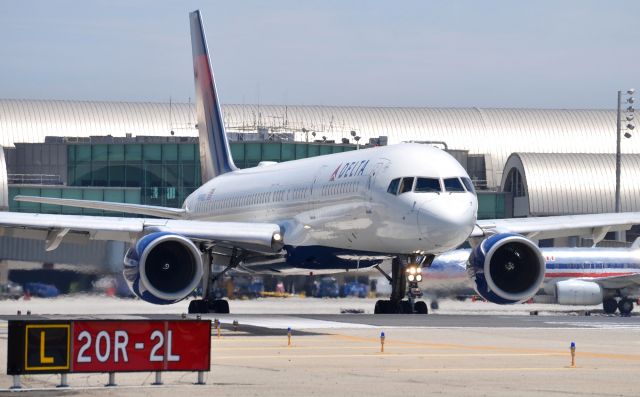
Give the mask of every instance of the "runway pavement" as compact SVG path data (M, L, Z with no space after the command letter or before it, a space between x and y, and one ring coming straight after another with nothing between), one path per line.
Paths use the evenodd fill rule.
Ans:
M428 315L300 314L286 310L273 310L279 302L267 301L246 303L251 310L262 305L265 312L278 311L286 313L263 314L243 313L205 316L218 319L223 323L220 339L212 332L212 365L204 386L194 386L195 373L164 373L164 386L151 386L155 376L150 373L116 374L117 387L105 389L107 374L69 375L70 390L54 389L60 378L54 374L23 377L23 385L32 389L28 395L66 395L70 394L124 396L139 394L158 396L173 396L177 394L231 396L335 395L339 394L368 396L457 395L473 396L638 395L640 383L634 375L640 370L640 316L625 318L598 314L579 316L580 310L544 308L539 316L530 316L527 309L517 313L508 308L502 315L495 306L471 315L464 306L459 314L448 311L446 302L442 304L445 314ZM126 318L179 318L181 310L131 312L126 303L102 299L100 314L88 311L53 315L48 313L60 312L60 302L49 302L49 310L33 312L32 316L59 318L70 316L98 318L113 318L119 307L124 309ZM6 320L14 317L2 303L0 321L0 348L0 373L6 373ZM320 311L307 305L353 306L351 301L300 301L286 303L296 307L298 313ZM570 368L569 346L572 341L577 344L577 368ZM0 389L11 386L11 377L0 374ZM287 346L286 327L293 327L292 347ZM380 352L380 332L385 332L385 352ZM231 324L235 319L239 324L236 331Z

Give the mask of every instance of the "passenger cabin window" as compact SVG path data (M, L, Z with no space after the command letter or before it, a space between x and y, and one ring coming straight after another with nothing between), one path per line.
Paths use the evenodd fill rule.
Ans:
M405 177L404 179L403 177L400 185L399 194L412 191L413 187L414 177Z
M465 190L462 184L458 178L446 178L445 177L444 182L445 191L450 192L465 192Z
M415 192L441 192L440 180L435 178L426 178L418 177L416 183L415 188Z
M462 177L461 179L467 191L468 191L474 194L476 193L472 181L468 178L466 177Z
M397 194L398 188L400 182L400 178L397 178L391 181L387 190L388 193L395 195Z

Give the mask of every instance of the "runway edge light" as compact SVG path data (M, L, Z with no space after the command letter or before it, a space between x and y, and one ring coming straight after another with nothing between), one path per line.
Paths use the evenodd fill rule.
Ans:
M381 348L380 352L383 353L384 353L385 334L384 332L381 332L380 337Z
M571 366L572 368L576 367L575 360L576 349L576 345L575 342L571 342L570 348L571 356Z

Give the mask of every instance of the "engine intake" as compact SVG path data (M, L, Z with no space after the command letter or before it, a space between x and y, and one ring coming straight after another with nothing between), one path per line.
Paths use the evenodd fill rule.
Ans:
M203 276L203 266L201 253L191 240L179 235L163 232L156 232L145 236L137 241L127 252L124 261L124 277L132 291L139 297L148 302L158 304L170 304L181 300L188 296L197 286Z
M494 235L486 239L471 252L467 266L467 272L474 282L476 291L484 298L491 302L501 304L508 304L526 301L536 294L544 281L545 269L545 261L538 247L530 240L521 235L508 233Z

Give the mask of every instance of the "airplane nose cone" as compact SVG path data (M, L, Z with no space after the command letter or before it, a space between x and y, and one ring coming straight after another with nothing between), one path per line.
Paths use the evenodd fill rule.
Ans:
M469 195L444 194L439 198L424 204L420 209L418 216L418 223L421 235L438 248L451 249L456 247L465 241L473 229L476 219L477 201Z

